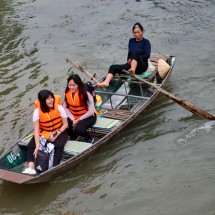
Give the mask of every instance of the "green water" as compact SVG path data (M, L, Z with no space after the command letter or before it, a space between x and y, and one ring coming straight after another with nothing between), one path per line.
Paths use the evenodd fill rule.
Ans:
M63 96L67 77L72 72L79 72L65 62L65 58L69 58L101 77L105 74L112 63L124 63L127 56L127 47L128 39L132 37L131 30L134 23L139 20L145 28L145 37L151 40L153 52L169 53L176 56L176 64L166 90L178 96L191 102L215 116L214 88L215 76L214 70L215 42L214 12L215 6L214 1L193 1L189 0L181 1L152 1L97 0L81 1L69 0L62 1L52 0L6 0L0 0L0 141L0 154L10 147L15 141L32 128L32 121L33 103L37 97L38 91L44 88L49 89ZM21 215L37 214L72 215L94 214L103 215L115 214L138 215L183 215L210 215L215 214L214 197L214 170L215 156L214 133L215 123L205 120L193 115L165 97L161 96L128 127L110 141L108 145L72 172L67 174L48 183L33 185L22 186L0 181L0 214ZM83 79L88 79L80 74Z

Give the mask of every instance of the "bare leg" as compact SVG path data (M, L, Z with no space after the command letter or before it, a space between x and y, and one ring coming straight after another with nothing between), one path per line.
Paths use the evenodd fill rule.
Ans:
M130 67L129 71L131 74L135 74L135 73L137 66L137 61L134 59L132 59L131 62L131 69Z
M34 162L29 162L28 165L29 168L34 169L35 167Z
M109 73L108 73L104 81L100 83L97 83L97 86L103 88L104 87L108 87L109 86L109 82L112 80L113 76L113 74Z

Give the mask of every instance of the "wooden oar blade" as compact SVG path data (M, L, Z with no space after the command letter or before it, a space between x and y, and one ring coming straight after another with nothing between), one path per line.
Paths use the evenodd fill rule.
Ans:
M165 95L173 100L181 106L191 112L201 117L211 120L215 120L215 117L212 115L197 107L191 103L187 101L180 99L179 98L174 96L170 94L170 95L165 94Z
M126 70L122 70L122 71L136 79L156 89L160 92L167 96L167 97L171 99L177 103L184 108L193 113L201 117L211 120L215 120L215 117L212 115L197 107L191 103L187 101L181 99L170 93L156 85L141 78L135 75L131 74L127 71Z

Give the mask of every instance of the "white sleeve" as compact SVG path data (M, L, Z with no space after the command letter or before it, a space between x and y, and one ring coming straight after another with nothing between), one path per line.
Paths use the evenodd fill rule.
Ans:
M65 110L62 106L58 104L58 109L60 112L60 116L63 118L68 118L67 114L66 114Z
M37 121L38 119L39 121L39 109L38 108L34 110L33 117L33 122Z

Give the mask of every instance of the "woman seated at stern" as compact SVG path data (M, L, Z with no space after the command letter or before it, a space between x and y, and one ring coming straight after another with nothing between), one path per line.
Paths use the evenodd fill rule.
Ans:
M50 142L54 145L54 150L53 167L59 164L61 160L63 152L64 146L66 143L68 138L66 130L68 126L66 113L64 109L61 105L60 97L58 95L54 95L51 91L45 90L41 90L38 94L38 99L35 103L35 109L33 115L34 135L30 141L27 146L27 155L28 167L22 172L24 173L33 175L36 174L35 165L35 161L37 157L39 148L41 143L41 139L45 139L45 141Z
M73 74L68 77L67 82L67 86L65 92L65 99L63 105L65 109L68 116L68 136L69 134L71 140L77 140L79 135L84 137L86 142L91 143L93 143L94 139L91 136L87 129L91 127L95 124L96 120L96 115L94 112L94 103L93 96L88 92L87 91L84 84L81 79L77 74Z
M141 74L147 70L148 66L148 59L150 58L151 46L149 40L143 37L144 30L141 24L139 23L135 23L132 29L132 30L134 37L129 40L128 49L127 61L125 64L115 65L111 65L109 69L108 73L104 81L100 83L97 84L98 87L108 87L111 80L116 73L123 73L122 71L123 69L127 70L132 74Z

